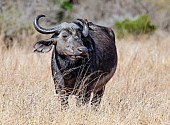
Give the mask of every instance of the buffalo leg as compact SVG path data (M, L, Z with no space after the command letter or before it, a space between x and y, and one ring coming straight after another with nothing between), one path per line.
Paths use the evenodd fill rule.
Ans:
M91 93L92 92L88 90L88 87L85 89L84 90L80 95L78 95L76 99L77 99L77 101L76 105L79 106L88 104L90 100Z
M61 110L65 110L69 108L68 100L69 94L65 93L64 89L63 91L62 89L61 92L59 96L59 99L61 103Z
M56 62L56 55L55 48L52 53L52 55L51 66L53 79L54 81L56 94L58 94L60 102L61 102L61 108L62 110L67 108L69 107L68 104L68 100L69 94L65 91L64 87L65 89L64 85L64 81L62 73L61 73L59 68Z
M56 94L58 94L60 102L61 102L61 109L64 110L68 108L69 107L68 103L68 99L69 95L66 91L64 85L64 81L61 75L60 74L53 77L54 79L55 88Z
M68 103L68 99L69 95L64 88L64 83L62 81L58 82L57 80L57 83L54 79L55 86L56 94L58 94L59 98L59 100L61 103L61 109L64 110L68 108L69 107Z
M105 87L102 88L102 89L94 93L93 97L91 101L91 105L94 106L99 106L101 101L101 99L104 93Z
M87 91L83 94L83 98L82 101L83 105L88 104L90 100L91 95L91 91Z

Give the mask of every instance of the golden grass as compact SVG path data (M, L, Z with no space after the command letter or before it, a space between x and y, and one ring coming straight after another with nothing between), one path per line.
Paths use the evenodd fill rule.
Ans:
M75 100L73 96L69 99L70 109L65 112L60 112L60 104L56 95L51 75L50 62L51 53L45 54L39 54L33 53L31 49L15 47L7 51L3 49L0 49L0 65L1 63L0 72L0 124L5 125L29 125L27 124L34 125L88 125L170 125L170 37L153 37L148 40L144 39L139 41L130 39L117 41L117 47L119 60L117 70L113 78L109 81L102 101L100 110L96 112L89 107L76 108L75 104Z

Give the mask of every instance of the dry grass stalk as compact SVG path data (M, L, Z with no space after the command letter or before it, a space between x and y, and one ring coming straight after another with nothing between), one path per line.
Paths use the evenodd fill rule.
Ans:
M148 40L142 41L135 41L132 39L128 39L129 42L123 40L117 42L117 45L119 57L118 68L115 75L107 85L106 91L102 100L100 111L95 112L89 107L76 108L73 97L69 99L70 105L70 109L66 112L60 112L60 104L54 90L54 86L51 75L50 66L50 53L46 54L36 54L25 47L20 48L14 47L8 51L0 48L0 62L1 66L0 71L0 124L5 125L18 124L22 125L26 124L57 125L55 124L64 125L90 125L99 124L112 125L110 124L125 125L135 124L144 125L150 124L157 125L166 125L170 124L170 48L170 37L159 40L157 37L153 37Z

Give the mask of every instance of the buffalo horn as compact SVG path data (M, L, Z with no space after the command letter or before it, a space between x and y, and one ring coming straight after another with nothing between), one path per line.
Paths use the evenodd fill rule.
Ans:
M88 24L88 22L82 19L76 19L82 22L83 26L83 31L82 32L84 37L87 37L89 33L89 30L87 22Z
M76 24L72 23L67 23L65 22L58 25L52 28L46 29L40 26L39 23L39 19L43 17L45 17L45 15L39 15L35 18L34 22L34 26L37 31L43 34L50 34L61 31L63 29L71 29L69 28L78 29L79 28Z

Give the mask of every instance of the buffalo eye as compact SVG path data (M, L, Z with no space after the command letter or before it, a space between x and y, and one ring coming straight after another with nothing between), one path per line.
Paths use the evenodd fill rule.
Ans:
M63 38L67 38L69 36L67 34L63 34L62 36Z

